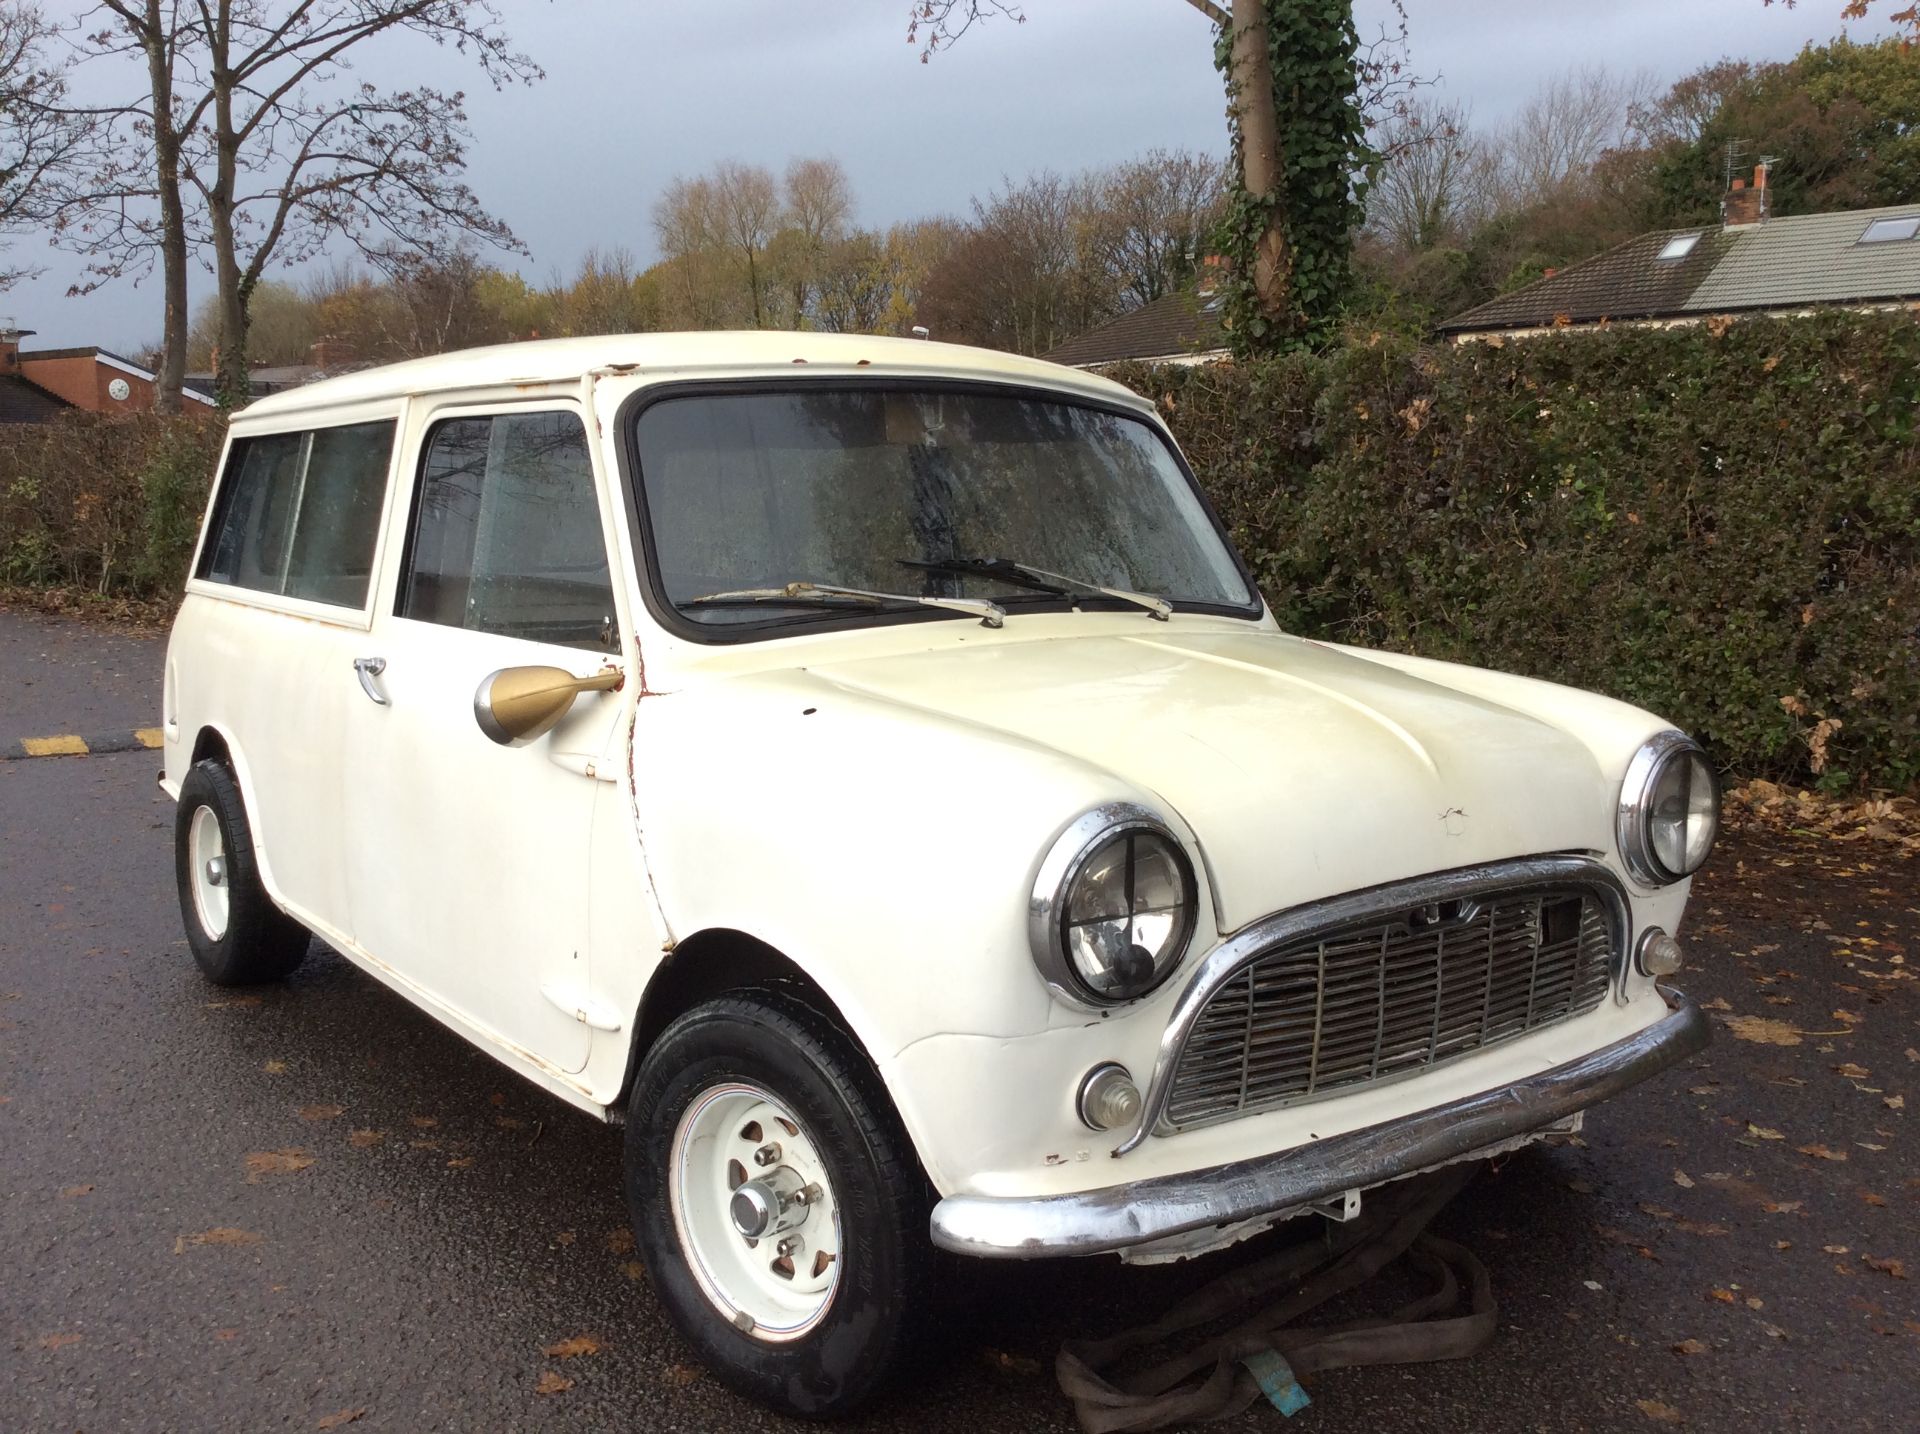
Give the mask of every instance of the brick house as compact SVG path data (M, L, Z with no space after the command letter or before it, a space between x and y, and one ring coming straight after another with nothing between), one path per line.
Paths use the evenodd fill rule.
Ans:
M33 332L10 327L0 328L0 422L41 422L68 408L108 414L148 411L153 405L157 376L138 364L95 346L22 351L19 341ZM211 398L188 388L182 392L185 405L213 407Z

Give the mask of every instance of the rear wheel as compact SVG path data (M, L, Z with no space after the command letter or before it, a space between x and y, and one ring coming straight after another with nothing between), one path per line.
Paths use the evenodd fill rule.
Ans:
M310 938L308 931L276 908L259 880L250 826L237 783L226 766L212 760L195 763L183 782L175 819L176 877L184 927L195 959L206 979L218 985L252 984L283 978L304 959Z
M757 991L715 1000L681 1017L656 1041L635 1081L627 1130L626 1185L632 1216L656 1289L675 1323L724 1383L777 1408L811 1418L845 1414L870 1397L910 1346L924 1305L929 1258L924 1180L871 1067L827 1021L789 997Z

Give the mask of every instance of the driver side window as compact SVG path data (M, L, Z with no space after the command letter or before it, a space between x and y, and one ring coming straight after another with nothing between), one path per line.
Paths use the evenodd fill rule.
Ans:
M544 411L444 419L428 435L415 502L411 539L395 611L402 617L594 651L619 650L606 545L582 419L571 411Z

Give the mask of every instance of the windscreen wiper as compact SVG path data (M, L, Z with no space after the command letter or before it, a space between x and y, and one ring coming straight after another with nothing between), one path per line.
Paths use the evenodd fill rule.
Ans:
M919 570L960 575L994 577L1033 591L1065 596L1073 592L1106 596L1145 608L1154 620L1168 621L1173 611L1172 605L1163 598L1135 591L1107 586L1034 567L1003 557L956 557L940 560L895 559L902 565Z
M715 605L742 603L806 603L848 600L873 604L909 604L950 610L979 617L985 626L996 628L1003 626L1006 611L997 604L987 600L878 592L834 585L797 581L778 588L747 589L712 593L681 600L678 606Z

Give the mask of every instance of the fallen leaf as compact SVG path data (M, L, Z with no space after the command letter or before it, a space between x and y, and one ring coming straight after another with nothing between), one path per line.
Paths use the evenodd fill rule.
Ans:
M176 1237L175 1254L184 1253L185 1248L203 1246L250 1246L262 1243L263 1237L259 1234L235 1227L215 1227L204 1232Z
M351 1147L363 1149L370 1148L379 1144L384 1140L384 1132L372 1129L358 1129L350 1132L347 1139Z
M1710 1291L1710 1298L1718 1302L1733 1304L1737 1302L1737 1298L1732 1291L1722 1288L1715 1288Z
M574 1386L574 1380L561 1375L556 1371L548 1370L543 1372L535 1387L535 1393L542 1395L552 1395L566 1391Z
M220 1328L215 1331L215 1338L222 1341L231 1341L237 1339L242 1331L238 1327Z
M1832 1067L1833 1072L1849 1079L1864 1079L1869 1077L1871 1073L1868 1069L1853 1062L1845 1062Z
M284 1060L270 1059L264 1063L262 1068L265 1073L272 1075L284 1074L287 1068Z
M683 1388L689 1386L701 1377L701 1370L695 1366L676 1363L666 1367L662 1374L663 1380L673 1386Z
M1647 1418L1656 1422L1676 1425L1684 1422L1684 1417L1678 1409L1657 1400L1641 1399L1636 1401L1636 1405Z
M1876 1193L1868 1191L1860 1192L1862 1200L1868 1205L1874 1207L1885 1207L1888 1203L1884 1197Z
M606 1248L611 1253L618 1255L630 1254L634 1248L634 1238L629 1228L617 1228L607 1233L605 1239Z
M1814 1143L1795 1148L1798 1152L1814 1158L1830 1161L1843 1162L1849 1158L1846 1152L1833 1150L1823 1144Z
M1732 1009L1731 1005L1723 998L1717 997L1711 1000L1701 1003L1703 1009L1719 1011L1727 1011Z
M1903 1261L1897 1258L1887 1257L1875 1257L1862 1253L1862 1261L1870 1268L1883 1273L1894 1279L1904 1280L1907 1278Z
M343 1114L344 1108L337 1104L313 1104L300 1107L297 1113L301 1120L316 1122L334 1119Z
M1660 1206L1642 1202L1639 1206L1640 1210L1656 1219L1669 1220L1675 1218L1675 1212Z
M1900 1095L1892 1095L1884 1098L1883 1103L1888 1109L1899 1110L1904 1109L1904 1098Z
M1682 1188L1692 1189L1696 1183L1683 1171L1676 1169L1673 1174L1674 1183Z
M568 1230L557 1233L554 1238L556 1244L563 1246L571 1246L577 1238L574 1231Z
M1567 1181L1567 1188L1577 1194L1590 1195L1594 1193L1595 1187L1589 1182L1583 1179L1575 1179Z
M429 1129L437 1127L439 1123L438 1119L430 1116L414 1115L409 1117L411 1124L420 1129Z
M413 1139L408 1142L408 1149L435 1151L441 1150L441 1142L436 1139Z
M1908 1060L1914 1062L1920 1062L1920 1050L1913 1047L1907 1047L1904 1053Z
M474 1163L474 1158L469 1156L451 1158L447 1162L447 1167L461 1169L470 1168Z
M337 1411L318 1420L315 1427L321 1430L329 1430L339 1428L359 1420L368 1412L366 1405Z
M637 1282L646 1279L646 1270L644 1264L637 1260L629 1260L622 1265L622 1273L629 1279Z
M1849 1247L1842 1245L1826 1245L1822 1247L1824 1253L1835 1255L1840 1255L1849 1253Z
M39 1348L52 1351L80 1342L83 1336L77 1333L56 1333L39 1338L36 1343Z
M78 1198L92 1193L95 1188L92 1184L69 1186L60 1191L60 1198Z
M1760 1127L1749 1122L1746 1128L1749 1134L1761 1140L1774 1141L1780 1141L1785 1139L1783 1133L1775 1129Z
M1733 1016L1726 1019L1727 1028L1736 1038L1751 1042L1789 1047L1801 1045L1801 1034L1787 1022L1771 1018L1752 1016Z
M564 1359L600 1353L603 1348L602 1342L596 1337L590 1334L583 1334L561 1340L551 1345L544 1347L542 1352L549 1357Z
M1800 1210L1803 1202L1799 1201L1770 1201L1763 1207L1766 1213L1774 1214L1789 1213L1795 1213Z
M303 1148L289 1148L275 1151L248 1153L244 1161L247 1172L246 1183L259 1183L265 1176L295 1173L312 1165L314 1159Z
M1709 1352L1709 1346L1697 1339L1690 1338L1681 1341L1671 1346L1672 1352L1685 1356L1697 1356Z
M1033 1375L1040 1373L1040 1366L1038 1362L1030 1358L999 1350L983 1349L981 1352L982 1360L988 1367L1003 1371L1025 1375Z
M1792 1248L1794 1242L1785 1240L1774 1242L1773 1248L1777 1251L1783 1251Z
M1724 1236L1730 1233L1727 1227L1716 1222L1700 1222L1684 1219L1677 1219L1674 1223L1675 1228L1685 1233L1706 1237Z

